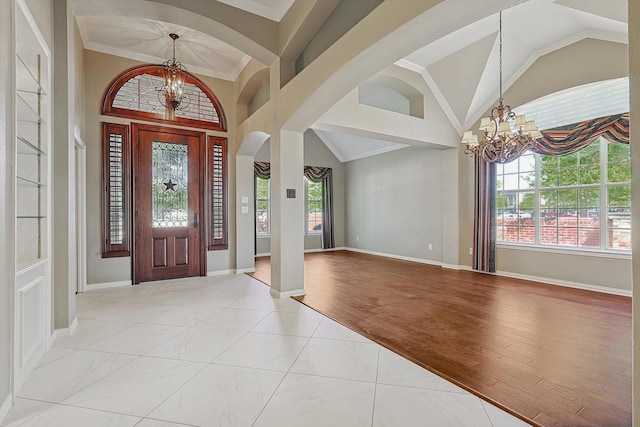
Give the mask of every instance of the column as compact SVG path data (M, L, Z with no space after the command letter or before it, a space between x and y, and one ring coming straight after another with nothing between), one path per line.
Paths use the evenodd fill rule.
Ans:
M640 0L629 0L628 4L629 66L630 88L630 131L631 157L633 175L632 186L632 236L633 294L632 302L633 320L633 426L640 426L640 232L640 188L637 174L640 170Z
M53 72L53 127L52 150L53 167L52 192L53 206L52 217L52 255L51 253L54 315L54 329L72 328L76 319L75 294L77 285L75 195L75 141L74 130L75 110L73 104L75 97L74 58L74 20L67 0L53 2L54 25Z
M303 133L282 130L274 133L271 138L270 154L271 172L271 291L272 295L279 298L296 295L304 295L304 198L303 175L304 162L303 151Z
M255 237L254 222L255 218L254 193L254 156L244 155L237 155L236 158L236 256L236 273L252 272L255 271L255 264L254 251Z

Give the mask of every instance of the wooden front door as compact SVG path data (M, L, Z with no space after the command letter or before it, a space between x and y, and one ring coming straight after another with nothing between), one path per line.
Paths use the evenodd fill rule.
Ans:
M205 134L200 132L138 124L132 124L134 181L134 220L135 238L133 256L134 284L147 281L204 275L205 269L205 242L203 218L204 204Z

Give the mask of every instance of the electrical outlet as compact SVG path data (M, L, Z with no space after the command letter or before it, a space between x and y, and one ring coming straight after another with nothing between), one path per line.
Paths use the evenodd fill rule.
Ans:
M469 248L469 255L473 255L473 248Z
M432 250L433 248L433 246L430 242L428 245L428 250Z
M356 236L355 238L356 242L359 242L359 236Z

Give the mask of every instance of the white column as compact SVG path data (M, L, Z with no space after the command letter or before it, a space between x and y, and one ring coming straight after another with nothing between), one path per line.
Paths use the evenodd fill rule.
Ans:
M73 103L75 96L74 59L74 19L67 0L53 1L54 27L53 70L53 138L52 142L53 176L52 255L51 253L54 297L54 329L64 329L72 327L76 318L75 294L77 285L75 195L75 146L74 125L75 111Z
M255 218L254 195L254 172L253 168L254 162L254 157L246 155L236 155L236 204L235 208L236 214L236 270L238 273L251 272L255 271L255 260L254 255L255 235L254 224Z
M304 294L304 201L303 178L304 159L303 154L303 133L282 130L272 135L270 149L271 173L271 294L277 297L281 297Z
M632 228L633 300L633 400L633 426L640 426L640 231L640 182L638 178L640 174L640 0L629 0L628 5L629 65L630 87L630 138L633 176L632 183Z

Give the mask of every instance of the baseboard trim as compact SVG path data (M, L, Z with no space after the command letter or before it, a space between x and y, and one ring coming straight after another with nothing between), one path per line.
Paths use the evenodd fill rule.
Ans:
M69 327L67 328L54 329L54 340L61 336L65 336L72 335L75 331L78 325L78 318L76 317L71 323Z
M310 253L327 252L336 251L345 250L348 248L344 247L336 247L334 248L330 248L326 249L320 248L310 249L306 249L305 248L304 253Z
M396 259L407 261L415 262L423 264L438 266L443 266L442 262L417 258L403 256L399 255L384 253L356 248L349 247L345 247L344 250L361 253L377 256L379 256Z
M236 272L237 274L241 274L252 273L256 272L256 270L254 266L253 268L237 269Z
M345 250L350 250L346 247L337 247L335 248L324 249L322 248L306 249L305 248L304 253L310 253L327 252ZM270 251L269 253L260 253L253 255L256 257L267 257L271 256L271 255Z
M441 267L444 268L461 271L472 271L471 267L470 266L462 265L456 265L443 263L442 262Z
M234 269L229 269L227 270L211 271L207 272L207 276L215 276L228 275L235 274L238 272Z
M91 284L87 284L86 286L86 290L88 291L98 289L113 288L118 287L131 286L132 284L130 280L127 281L109 282Z
M13 397L11 393L9 393L5 400L0 407L0 425L4 422L8 414L12 407L14 402Z
M282 292L278 291L273 288L271 288L271 292L270 290L271 295L277 298L286 298L294 296L302 296L306 295L304 288L295 290Z
M538 282L551 285L560 286L584 290L622 296L631 297L632 295L632 291L601 286L569 281L555 279L537 276L534 276L502 271L498 271L494 274L501 276Z

